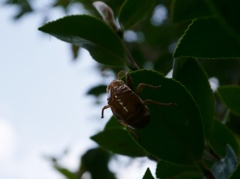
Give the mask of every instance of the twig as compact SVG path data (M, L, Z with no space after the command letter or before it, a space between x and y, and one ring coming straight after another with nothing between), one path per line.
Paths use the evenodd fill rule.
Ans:
M127 54L128 61L129 65L132 65L130 67L133 71L141 69L139 67L130 53L126 46L124 42L123 43L124 47Z
M198 165L200 170L201 170L204 175L206 179L215 179L215 178L212 173L208 168L204 161L202 159L198 164L200 165Z

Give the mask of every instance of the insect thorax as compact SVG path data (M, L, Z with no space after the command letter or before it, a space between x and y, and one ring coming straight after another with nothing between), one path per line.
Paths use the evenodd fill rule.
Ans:
M108 92L109 96L108 99L108 103L110 106L115 117L122 122L125 123L131 127L136 128L141 128L147 125L150 120L150 116L149 111L147 107L143 102L140 97L136 94L125 84L120 85L116 86L110 84L108 88Z

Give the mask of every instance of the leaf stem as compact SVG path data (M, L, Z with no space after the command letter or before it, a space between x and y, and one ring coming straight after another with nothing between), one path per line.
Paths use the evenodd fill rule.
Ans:
M208 142L205 147L205 150L210 154L217 160L219 160L217 161L221 160L221 156L219 156L211 146Z
M214 150L210 149L209 150L210 154L212 154L217 160L221 160L221 158Z
M199 162L198 163L199 168L205 177L207 179L215 179L215 178L212 173L208 168L204 161L202 160Z
M159 159L156 157L150 154L148 154L147 157L151 160L157 162L159 162Z
M133 70L133 71L141 69L139 67L130 53L124 42L123 43L124 47L127 54L128 62L130 66L128 67Z

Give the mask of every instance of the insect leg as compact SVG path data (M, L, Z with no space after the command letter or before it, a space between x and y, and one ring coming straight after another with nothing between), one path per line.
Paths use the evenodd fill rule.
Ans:
M130 77L128 72L122 71L121 70L118 74L118 80L121 80L122 77L127 76L125 77L126 83L126 84L132 91L133 87L133 83L131 77Z
M138 135L134 130L129 127L129 125L126 125L127 130L136 136L139 141L139 136Z
M130 128L128 124L124 123L124 122L119 120L120 123L125 127L126 127L127 130L137 137L138 141L139 140L139 136L138 135L134 130Z
M109 106L111 105L107 105L103 107L102 110L102 114L101 118L104 118L104 110L111 107Z
M155 89L157 89L161 87L159 84L159 86L155 86L144 83L140 83L137 87L136 92L137 94L141 93L143 87L147 87Z
M126 74L126 84L132 91L133 89L133 83L131 77L130 78L128 71Z
M158 102L148 99L146 100L144 100L145 105L147 103L151 103L163 106L174 106L178 104L174 103L164 103Z
M125 76L126 74L126 72L124 71L120 71L118 74L118 78L116 79L121 80L121 78Z

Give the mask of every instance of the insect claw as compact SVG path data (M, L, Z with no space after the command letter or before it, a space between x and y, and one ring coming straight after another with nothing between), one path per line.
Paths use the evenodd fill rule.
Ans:
M107 105L103 107L102 110L102 114L101 118L104 118L104 110L108 108L111 108L109 107L111 106Z
M117 80L118 79L119 81L122 77L126 76L126 72L124 71L120 71L118 74Z

